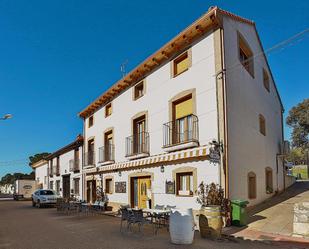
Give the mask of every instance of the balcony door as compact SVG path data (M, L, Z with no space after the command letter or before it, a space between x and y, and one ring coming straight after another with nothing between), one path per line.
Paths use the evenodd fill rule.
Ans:
M88 165L94 165L94 139L90 139L88 142L87 148L88 150L87 149L88 153Z
M193 135L192 132L193 129L192 124L193 104L192 95L188 95L188 96L174 102L173 105L173 121L172 134L173 142L174 144L181 143L185 142L191 139Z
M109 161L113 160L112 151L113 153L113 132L111 131L104 133L104 148L105 146L104 153L104 158L105 160L103 161Z
M146 126L146 122L145 115L142 116L138 118L133 121L133 152L136 153L140 153L144 151L145 151L145 138Z

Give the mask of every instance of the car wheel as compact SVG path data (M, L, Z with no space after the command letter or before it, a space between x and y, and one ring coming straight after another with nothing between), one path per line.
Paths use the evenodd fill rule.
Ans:
M32 207L35 207L36 204L32 198Z

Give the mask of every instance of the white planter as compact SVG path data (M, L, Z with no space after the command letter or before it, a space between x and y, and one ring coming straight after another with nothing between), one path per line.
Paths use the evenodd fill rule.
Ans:
M170 233L171 241L174 244L192 244L194 236L194 219L192 209L172 209L170 216L170 225L169 229Z

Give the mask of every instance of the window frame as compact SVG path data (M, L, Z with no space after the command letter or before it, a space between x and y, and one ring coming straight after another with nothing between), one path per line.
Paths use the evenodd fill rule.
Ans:
M113 110L112 109L112 102L111 102L107 104L106 103L105 110L105 118L106 118L112 115ZM110 107L110 114L108 114L108 110Z
M135 101L139 99L145 95L145 80L143 80L134 85L133 90L133 100ZM137 88L142 85L142 94L138 96L137 95L136 93L138 92Z
M251 171L252 172L249 172L247 177L248 179L248 199L252 200L257 198L257 178L255 173ZM253 178L254 180L254 193L252 194L250 190L251 190L250 185L250 178Z
M254 75L254 54L251 48L246 40L240 32L238 32L238 57L240 62L246 70L251 76L252 78L256 77ZM241 52L248 58L244 61L242 60L241 55ZM245 64L248 62L248 65Z
M265 189L267 194L272 194L274 192L273 187L273 169L269 167L266 167L265 170ZM270 182L268 182L269 178L268 180L268 176L269 172L271 176Z
M265 89L266 89L269 94L270 92L270 78L268 72L264 67L263 70L263 85Z
M190 48L180 54L171 61L171 78L174 78L183 73L189 70L189 69L192 65L192 52L191 48ZM177 64L186 59L188 60L188 64L186 69L180 72L177 72Z
M194 189L193 182L194 181L193 177L193 173L192 171L188 171L186 172L177 172L176 175L176 195L182 197L193 197L194 193ZM184 191L180 189L181 184L180 183L181 177L185 177L183 176L189 176L190 182L192 178L192 182L193 183L189 182L190 188L192 184L192 189L189 190L190 193L188 194L179 194L179 191Z
M104 179L105 189L105 193L108 194L113 194L113 178L109 177L107 177ZM111 185L110 187L109 184L106 183L110 183ZM107 190L108 188L108 192Z
M80 178L75 178L73 179L74 187L74 194L76 195L80 195L80 185L79 187L80 183ZM76 191L76 186L78 186L78 191Z
M88 119L88 128L92 127L94 124L94 117L92 114Z
M259 114L259 132L264 136L266 136L267 132L266 134L266 121L265 117L261 114Z

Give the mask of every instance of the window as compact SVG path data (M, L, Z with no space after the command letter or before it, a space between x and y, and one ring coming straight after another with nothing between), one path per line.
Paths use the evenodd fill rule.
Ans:
M176 175L176 179L177 195L182 196L193 196L193 173L191 172L186 172L184 173L177 173Z
M248 175L248 198L251 199L255 199L256 197L256 177L255 173L251 172Z
M266 193L268 194L273 193L273 182L272 169L268 167L267 167L265 171L266 185Z
M134 91L134 100L136 100L144 95L144 81L141 81L141 82L136 85L135 84Z
M105 117L107 117L111 115L112 113L112 104L110 103L106 105L105 108Z
M79 195L80 193L79 189L80 179L78 178L76 178L72 181L74 181L74 193L75 195Z
M50 181L50 189L51 189L55 188L53 186L53 181Z
M114 155L113 137L113 130L110 130L104 134L104 156L103 161L110 161L114 160Z
M172 127L172 135L173 143L175 144L187 142L192 140L194 134L193 133L193 123L192 119L193 109L193 101L192 96L191 94L177 101L173 102L173 121L174 123Z
M239 34L238 36L239 46L239 59L241 63L249 73L253 78L254 76L254 64L253 55L252 51L243 37Z
M270 91L270 89L269 76L266 70L264 68L263 71L263 83L265 88L269 93Z
M56 183L56 191L58 195L60 192L60 180L57 180Z
M190 64L188 52L187 50L186 52L182 54L175 59L174 58L173 65L173 77L175 77L180 74L184 72L189 69Z
M88 126L89 128L93 126L94 120L93 116L90 116L88 120Z
M260 114L259 117L259 127L260 133L264 135L265 137L266 135L266 122L264 116Z
M105 178L105 192L108 194L112 194L113 190L113 182L111 178L107 178L106 180Z

